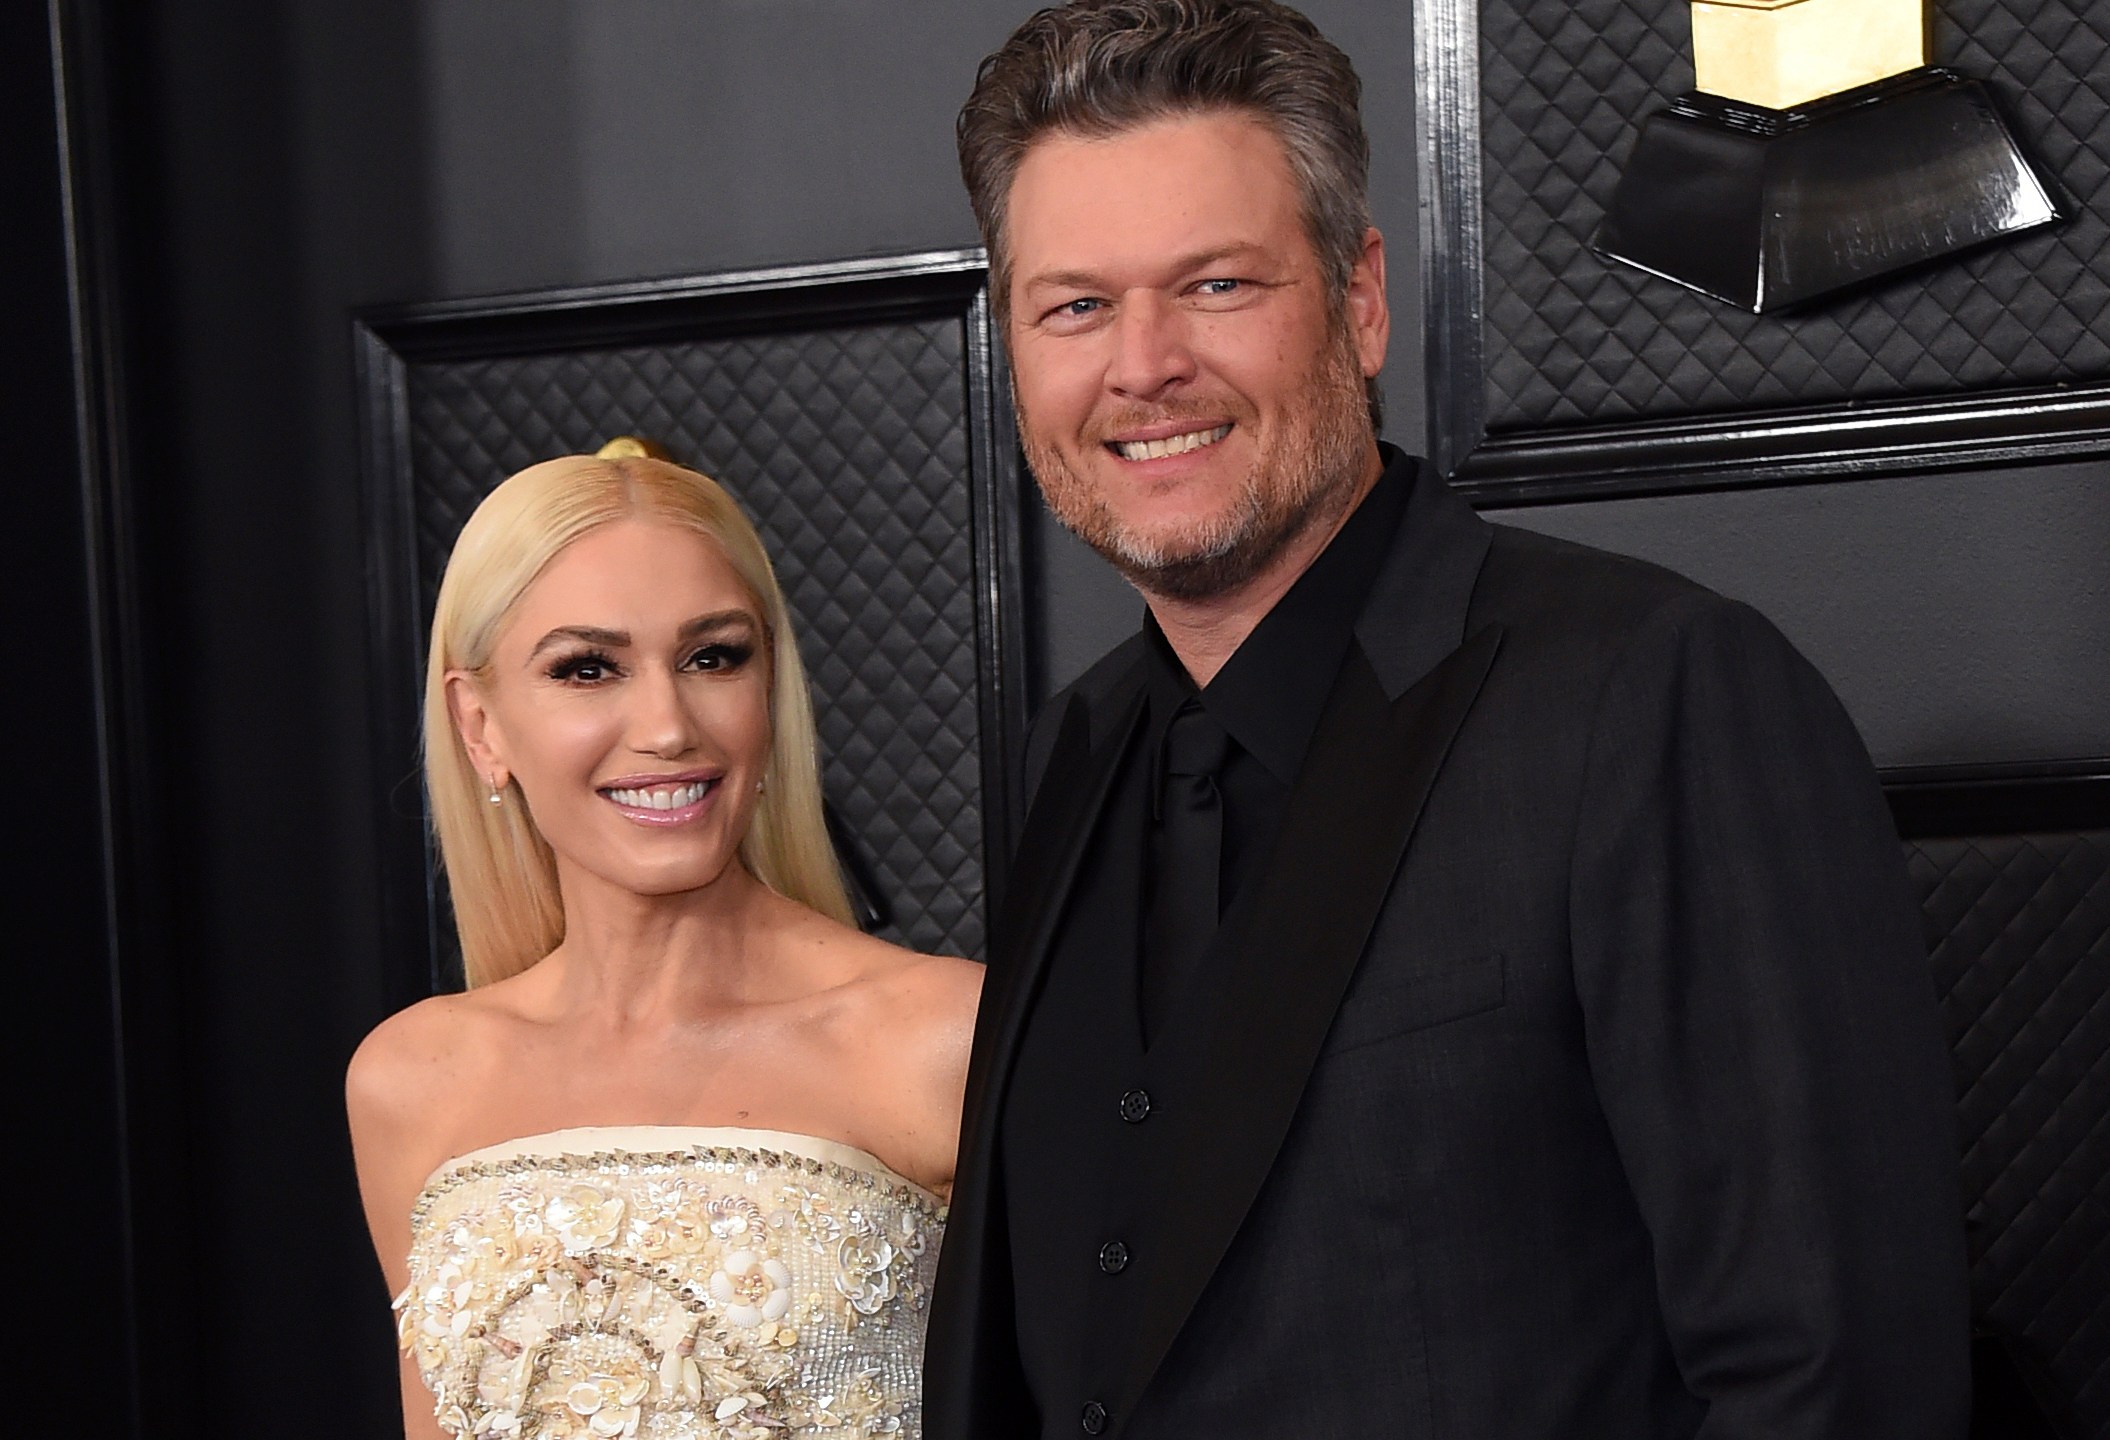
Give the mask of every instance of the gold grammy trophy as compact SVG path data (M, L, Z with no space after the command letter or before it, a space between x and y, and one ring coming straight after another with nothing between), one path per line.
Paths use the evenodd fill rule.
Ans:
M1647 118L1592 244L1598 252L1758 313L1791 306L2060 219L2055 193L2028 160L1982 84L1929 63L1926 0L1692 0L1696 90Z

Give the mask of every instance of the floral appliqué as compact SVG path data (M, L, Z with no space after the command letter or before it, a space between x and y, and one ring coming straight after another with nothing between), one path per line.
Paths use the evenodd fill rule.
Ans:
M916 1437L924 1312L944 1215L935 1199L887 1172L784 1150L695 1145L676 1150L538 1154L521 1141L522 1153L449 1167L428 1186L414 1210L410 1283L396 1301L399 1341L432 1388L441 1427L454 1435L510 1440L544 1437L659 1440L786 1440L790 1437Z

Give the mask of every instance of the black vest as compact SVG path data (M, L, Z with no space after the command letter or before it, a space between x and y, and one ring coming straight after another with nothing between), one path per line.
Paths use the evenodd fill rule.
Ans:
M1137 985L1145 813L1134 802L1149 771L1139 726L1083 861L1022 1043L1007 1100L1000 1145L1017 1295L1017 1333L1023 1365L1040 1410L1041 1434L1066 1440L1090 1432L1085 1408L1101 1400L1118 1371L1159 1237L1149 1229L1147 1178L1153 1171L1151 1113L1168 1099L1142 1044Z
M1138 986L1148 763L1145 724L1137 727L1090 841L1045 968L1043 986L1023 1034L1007 1098L999 1146L1008 1217L1019 1351L1044 1438L1064 1440L1099 1433L1092 1411L1104 1405L1129 1349L1153 1271L1180 1237L1167 1231L1162 1197L1182 1182L1167 1167L1153 1122L1170 1108L1209 1103L1193 1084L1199 1030L1209 1008L1190 997L1171 1013L1149 1051L1143 1048ZM1233 934L1253 896L1237 895L1193 979L1202 987L1226 935Z

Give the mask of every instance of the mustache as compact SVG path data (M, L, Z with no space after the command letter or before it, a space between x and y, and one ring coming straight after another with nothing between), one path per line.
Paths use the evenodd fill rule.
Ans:
M1223 422L1244 422L1251 418L1249 407L1237 403L1211 399L1177 399L1153 404L1131 404L1095 417L1087 429L1085 438L1093 443L1105 443L1117 434L1153 425L1194 421Z

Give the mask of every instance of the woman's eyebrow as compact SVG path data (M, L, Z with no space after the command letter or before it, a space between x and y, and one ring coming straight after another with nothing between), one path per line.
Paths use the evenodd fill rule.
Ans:
M625 648L632 642L628 632L587 626L561 626L550 631L539 640L530 652L530 659L559 642L573 640L611 648Z
M700 635L742 628L752 629L759 628L758 622L750 612L744 609L731 609L698 616L684 623L680 629L680 636L685 640L695 638Z
M529 653L531 659L560 642L576 641L608 648L620 649L632 645L632 635L626 631L591 626L576 625L556 627L543 636ZM684 642L704 635L738 629L757 629L760 624L747 609L735 608L697 616L683 623L677 632Z

